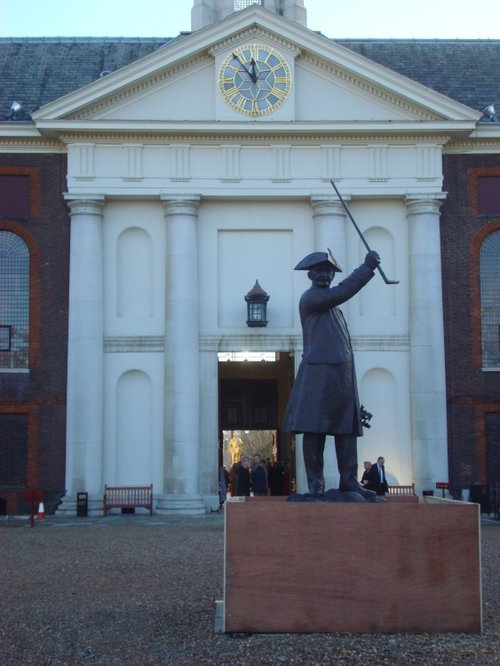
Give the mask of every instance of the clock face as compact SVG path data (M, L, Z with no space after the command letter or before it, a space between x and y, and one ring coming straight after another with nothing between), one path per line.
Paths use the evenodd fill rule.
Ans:
M258 44L250 44L238 48L231 52L223 61L219 71L219 87L223 98L230 107L241 114L251 116L260 116L270 114L279 108L287 100L291 87L291 73L286 59L273 48Z

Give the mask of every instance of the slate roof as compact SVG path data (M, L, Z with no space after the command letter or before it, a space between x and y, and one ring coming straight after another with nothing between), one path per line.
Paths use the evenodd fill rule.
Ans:
M370 59L478 111L482 111L489 104L496 104L498 113L500 109L500 40L338 40L337 42Z
M12 101L16 100L29 112L98 79L102 71L114 71L160 48L173 39L121 38L1 38L0 43L0 114L9 113Z
M172 38L0 38L0 118L8 113L13 100L19 101L28 112L96 80L102 71L114 71L161 48L173 40L183 38L188 32ZM497 115L500 110L500 40L466 40L332 39L337 43L391 69L479 111L492 103L497 104Z

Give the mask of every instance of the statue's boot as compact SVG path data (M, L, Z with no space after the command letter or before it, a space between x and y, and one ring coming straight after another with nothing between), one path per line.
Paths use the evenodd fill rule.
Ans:
M317 433L304 433L303 438L303 455L307 479L309 493L320 494L324 492L325 484L323 471L324 463L324 455L325 435Z
M363 488L357 479L358 462L357 459L357 437L349 435L337 435L335 438L335 443L338 467L340 475L339 490L342 492L355 492L367 498L372 498L377 494L373 491Z

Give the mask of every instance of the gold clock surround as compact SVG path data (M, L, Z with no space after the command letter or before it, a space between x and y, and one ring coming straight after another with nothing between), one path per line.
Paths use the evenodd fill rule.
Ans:
M292 82L290 69L286 58L273 48L262 44L251 43L236 48L224 58L219 70L219 89L222 96L227 105L240 114L255 117L267 115L272 113L282 106L289 96Z

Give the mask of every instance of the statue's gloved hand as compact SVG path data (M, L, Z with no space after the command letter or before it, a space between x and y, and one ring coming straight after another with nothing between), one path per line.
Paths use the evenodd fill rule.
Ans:
M364 264L368 267L373 270L377 268L377 267L380 263L380 258L379 254L375 251L371 250L366 255L364 262Z

